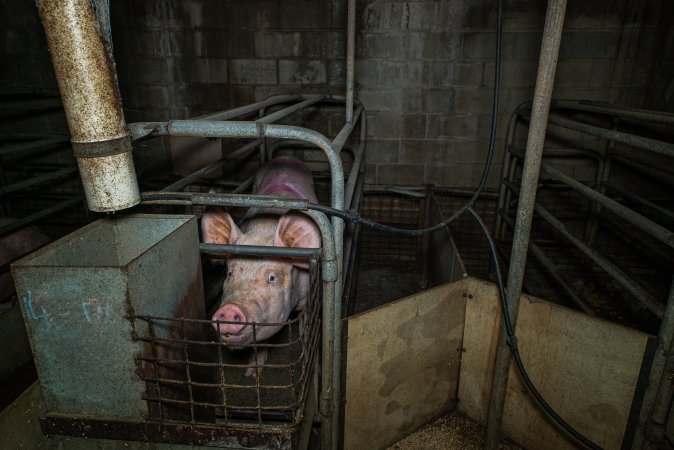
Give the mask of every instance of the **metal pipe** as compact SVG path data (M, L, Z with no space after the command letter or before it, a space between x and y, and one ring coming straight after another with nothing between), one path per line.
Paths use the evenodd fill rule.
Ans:
M633 109L615 106L607 103L586 100L582 101L564 100L556 100L552 102L552 108L572 109L609 115L622 118L627 118L659 123L667 125L674 125L674 115L663 112Z
M108 212L128 208L140 202L140 196L131 151L131 144L125 123L112 55L96 14L91 0L38 0L37 5L44 28L73 144L89 208L95 211Z
M306 142L294 140L278 140L268 147L266 151L267 155L267 160L271 160L276 152L285 148L311 150L318 149L315 145L310 144ZM342 151L348 152L354 159L354 150L350 145L346 144L342 147Z
M47 208L15 221L0 227L0 235L16 230L31 223L60 211L66 208L73 206L82 202L83 198L82 196L78 196L58 203Z
M5 156L14 153L21 153L23 157L29 152L31 152L57 146L61 146L69 142L68 137L54 136L52 137L44 137L31 140L29 142L25 142L9 145L3 145L0 149L0 156ZM4 139L9 140L11 139Z
M345 191L345 205L350 208L352 202L357 180L361 171L365 148L366 120L366 116L361 114L362 110L362 106L358 106L356 113L356 118L354 122L360 117L360 122L361 124L359 145L352 164L347 180Z
M664 307L660 301L654 296L643 288L615 265L595 250L585 244L568 231L561 221L560 221L540 205L535 205L535 211L564 237L602 268L628 291L637 301L654 314L662 319L664 312Z
M290 106L256 120L256 122L268 124L273 123L294 113L302 109L312 105L321 101L325 98L325 95L316 95L302 102Z
M557 283L571 300L582 310L589 315L596 316L595 310L588 305L562 276L553 261L549 259L533 239L530 239L529 246L532 254L539 263ZM498 215L502 216L504 222L514 229L514 220L509 216L505 215L504 210L498 210Z
M347 40L346 71L346 122L349 123L353 121L354 74L355 62L355 37L356 7L355 0L348 0L347 7Z
M638 425L632 445L632 450L654 450L662 437L669 409L672 399L672 374L674 370L674 283L673 279L668 296L662 322L660 327L656 349L650 371L648 385L641 408Z
M254 152L256 147L261 144L262 140L258 139L249 143L229 154L225 156L221 159L196 171L189 175L162 189L162 191L179 191L196 181L206 176L212 172L223 166L228 162L242 156L245 158L250 156Z
M674 221L674 212L652 202L631 192L621 189L611 184L607 184L606 187L607 188L615 193L643 206L652 211L665 217L670 221Z
M50 181L66 177L75 173L77 173L77 168L73 167L69 167L32 178L5 186L0 187L0 196L2 196L29 187Z
M542 163L542 170L549 175L565 184L585 196L597 202L607 209L611 211L672 248L674 248L674 233L645 217L581 183L546 164Z
M527 149L522 177L522 192L518 205L517 218L513 240L507 286L507 298L511 320L515 326L522 286L537 186L553 86L557 60L563 27L566 4L566 0L549 0L546 15L533 102L531 120L527 142ZM500 324L499 344L496 353L485 442L485 449L495 450L498 444L511 359L510 349L506 342L506 331L504 326Z
M549 119L552 129L556 126L581 132L595 136L613 140L646 150L670 156L674 156L674 144L634 135L629 133L604 128L583 123L563 117L557 114L552 114Z
M170 192L163 192L149 191L141 194L143 204L170 204L212 206L252 207L261 208L290 209L306 211L308 208L308 201L303 199L297 199L286 197L278 197L251 195L212 193Z
M321 253L320 248L302 248L276 247L249 245L232 245L214 244L200 243L199 247L200 253L229 254L233 255L254 256L287 257L290 258L318 258Z
M194 120L206 120L225 121L258 111L278 104L298 101L304 98L300 95L294 94L280 94L282 95L271 96L262 101L240 107L234 109L228 110L194 118Z

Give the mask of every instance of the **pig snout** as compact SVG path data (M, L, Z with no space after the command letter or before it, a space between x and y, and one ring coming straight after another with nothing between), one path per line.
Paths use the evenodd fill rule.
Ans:
M226 336L231 335L237 335L241 333L246 326L247 317L244 311L238 306L232 303L228 303L221 306L214 314L212 318L213 326L218 333L218 334Z

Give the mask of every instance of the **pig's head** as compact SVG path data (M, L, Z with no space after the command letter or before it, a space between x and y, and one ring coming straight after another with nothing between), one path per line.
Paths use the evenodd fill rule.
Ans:
M228 274L224 283L221 304L212 317L213 324L222 342L235 345L245 345L268 338L280 330L283 325L257 326L254 336L252 323L281 323L286 321L292 310L296 308L308 285L307 261L248 256L228 256L227 261ZM207 243L312 248L320 248L320 233L312 220L300 213L290 213L280 216L260 216L248 221L245 232L238 228L230 215L221 208L207 208L202 218L203 241Z

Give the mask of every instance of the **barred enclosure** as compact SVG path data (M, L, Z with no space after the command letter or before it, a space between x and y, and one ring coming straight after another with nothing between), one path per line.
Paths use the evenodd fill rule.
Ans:
M145 383L146 389L143 397L148 404L148 420L160 424L191 426L199 430L186 440L173 435L170 440L193 443L213 443L203 429L217 429L218 433L254 430L260 436L282 432L296 433L304 417L305 408L320 339L320 278L317 261L310 260L311 288L303 311L292 314L288 321L280 323L264 323L246 322L238 323L252 328L253 342L249 344L226 344L220 341L214 327L231 322L216 322L179 317L129 316L137 333L132 338L142 344L143 352L136 356L137 374ZM267 340L258 341L256 337L265 328L282 326L280 331ZM258 354L268 351L268 359L262 364L256 363ZM248 369L254 369L252 374L246 375Z

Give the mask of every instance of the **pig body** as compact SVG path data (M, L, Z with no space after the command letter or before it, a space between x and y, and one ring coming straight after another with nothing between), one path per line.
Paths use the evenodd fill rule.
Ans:
M303 308L310 284L307 262L251 256L228 256L227 261L228 274L223 286L221 304L212 317L213 324L222 342L236 346L243 346L266 339L278 332L293 310ZM279 210L263 210L252 208L246 214L240 228L223 208L207 208L202 218L203 241L207 243L312 248L320 248L321 240L320 233L313 221L304 214ZM311 174L304 163L293 158L281 157L271 161L258 172L254 186L254 192L260 195L293 197L316 201ZM255 365L261 366L266 358L266 352L258 349ZM273 323L278 325L257 326L254 333L252 323ZM252 375L256 372L250 367L245 374Z

